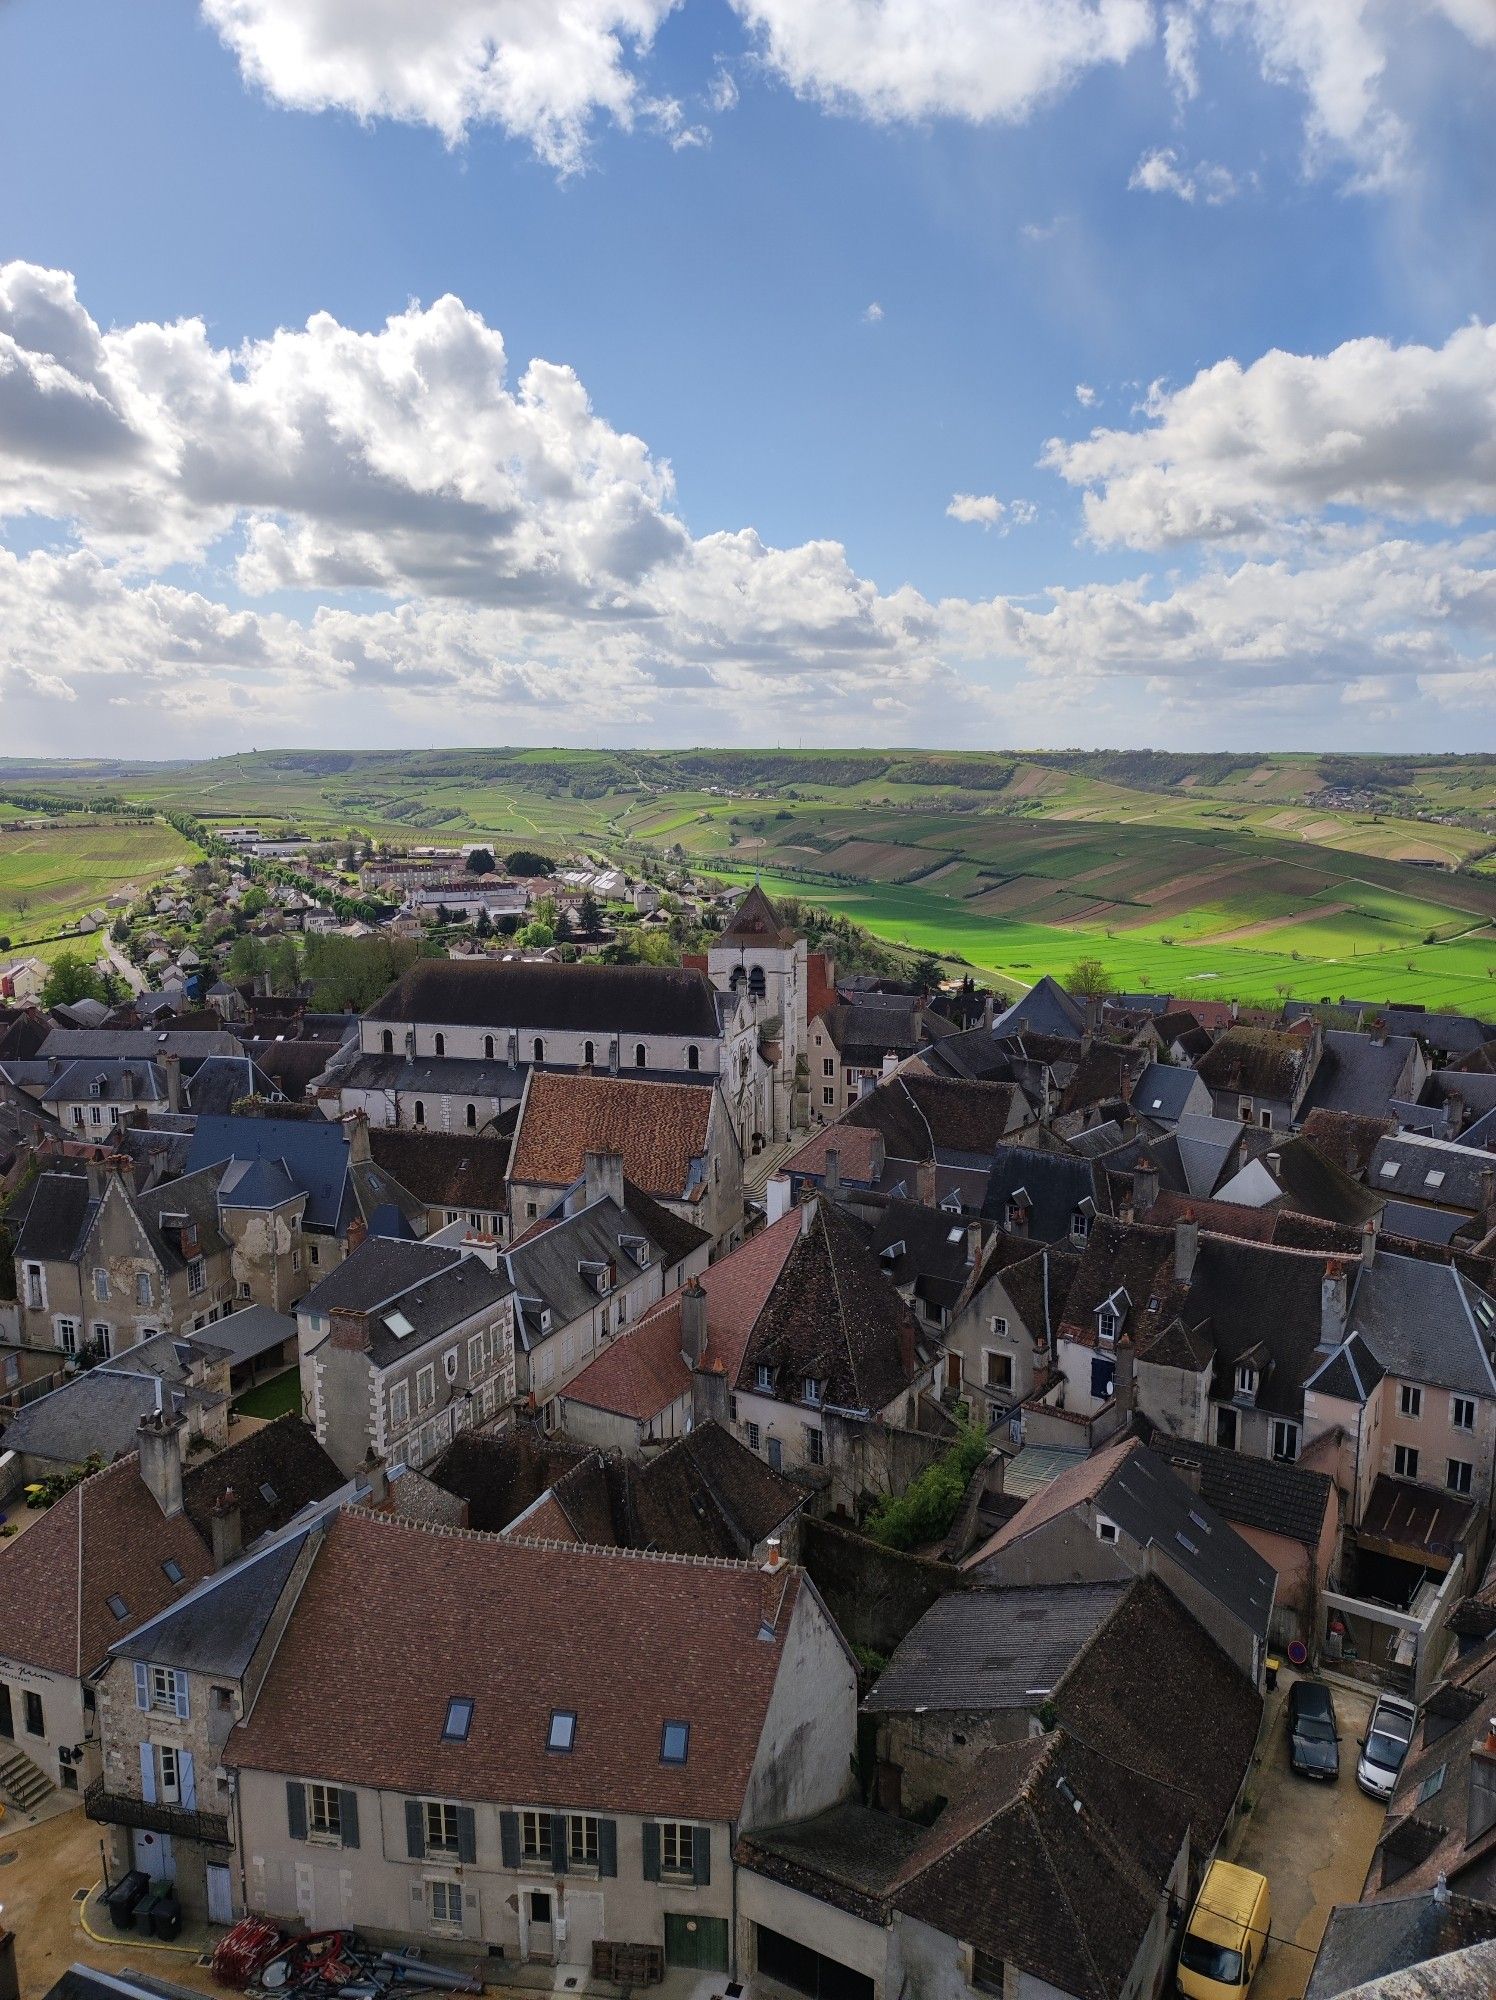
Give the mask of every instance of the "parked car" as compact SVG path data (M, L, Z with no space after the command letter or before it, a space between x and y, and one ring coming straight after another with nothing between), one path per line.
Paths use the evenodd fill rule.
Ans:
M1291 1768L1298 1774L1318 1779L1336 1780L1339 1770L1339 1735L1331 1690L1324 1682L1298 1679L1290 1688L1288 1700L1289 1751Z
M1216 1859L1206 1874L1181 1943L1176 1974L1177 1991L1188 2000L1243 2000L1266 1953L1272 1916L1268 1879L1256 1872Z
M1357 1785L1368 1795L1382 1801L1390 1800L1416 1724L1417 1712L1413 1704L1396 1696L1384 1694L1378 1697L1361 1744L1356 1770Z

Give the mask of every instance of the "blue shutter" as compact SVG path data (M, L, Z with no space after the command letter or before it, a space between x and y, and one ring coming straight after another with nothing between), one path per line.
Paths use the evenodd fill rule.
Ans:
M617 1877L617 1827L614 1819L600 1819L598 1829L598 1872L601 1877Z
M287 1781L286 1788L287 1812L289 1837L294 1840L304 1841L307 1837L307 1807L305 1786L297 1781Z
M1091 1364L1091 1396L1098 1400L1106 1400L1112 1394L1115 1376L1115 1362L1109 1358L1093 1357Z
M421 1800L408 1798L405 1802L405 1811L408 1855L412 1858L423 1858L425 1853L424 1816Z
M174 1674L174 1694L175 1712L178 1719L188 1720L190 1712L188 1675L184 1672L178 1669Z
M470 1863L476 1861L476 1837L475 1814L471 1807L459 1806L456 1812L459 1862Z
M156 1769L154 1746L148 1740L138 1744L141 1769L141 1798L148 1803L154 1803L157 1798Z
M518 1813L510 1811L500 1811L501 1854L504 1867L508 1869L518 1869L521 1865L521 1847Z
M646 1821L642 1826L643 1846L643 1876L645 1881L657 1883L661 1880L661 1839L659 1823Z
M192 1753L181 1749L178 1753L179 1789L181 1806L185 1810L196 1810L197 1802L195 1779L195 1767Z
M339 1794L339 1815L341 1844L346 1849L357 1849L359 1845L359 1833L357 1795L352 1789L342 1789Z
M150 1698L149 1666L142 1662L135 1662L134 1667L135 1697L137 1707L143 1711L149 1711L151 1705Z

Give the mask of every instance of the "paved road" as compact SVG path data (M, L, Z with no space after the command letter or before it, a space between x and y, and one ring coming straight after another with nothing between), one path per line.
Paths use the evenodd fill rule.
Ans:
M1285 1714L1286 1673L1276 1693L1259 1765L1248 1787L1255 1803L1235 1860L1268 1876L1273 1899L1273 1942L1252 1990L1252 2000L1301 2000L1333 1906L1358 1901L1370 1859L1385 1817L1385 1808L1364 1796L1354 1782L1354 1764L1372 1703L1371 1697L1334 1686L1341 1738L1341 1774L1333 1785L1295 1777L1288 1765Z
M105 933L102 941L101 954L110 969L125 982L132 993L139 994L148 990L149 982Z

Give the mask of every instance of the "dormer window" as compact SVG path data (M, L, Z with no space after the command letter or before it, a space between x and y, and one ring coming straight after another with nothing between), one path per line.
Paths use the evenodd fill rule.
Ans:
M1074 1242L1083 1243L1087 1241L1091 1232L1093 1217L1090 1207L1083 1205L1077 1207L1072 1213L1070 1220L1070 1236Z
M1114 1345L1120 1331L1120 1317L1112 1306L1106 1305L1099 1310L1097 1317L1097 1325L1098 1339L1105 1345Z
M963 1205L959 1190L951 1189L941 1200L939 1205L942 1210L949 1213L960 1213Z
M772 1366L765 1363L758 1363L755 1370L755 1387L762 1391L772 1391L774 1383Z
M1254 1400L1257 1393L1259 1377L1257 1368L1249 1363L1242 1363L1236 1370L1236 1389L1238 1394Z
M824 1378L806 1377L803 1382L802 1389L803 1401L808 1405L819 1406L823 1400L825 1385Z

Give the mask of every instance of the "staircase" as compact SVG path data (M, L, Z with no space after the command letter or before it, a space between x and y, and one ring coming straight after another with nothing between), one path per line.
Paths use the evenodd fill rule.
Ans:
M51 1782L37 1765L18 1747L11 1746L7 1754L0 1756L0 1794L16 1811L32 1813L50 1797L54 1789Z
M757 1155L744 1160L744 1192L748 1197L762 1201L767 1181L785 1160L804 1143L805 1134L798 1134L794 1138L767 1146Z

